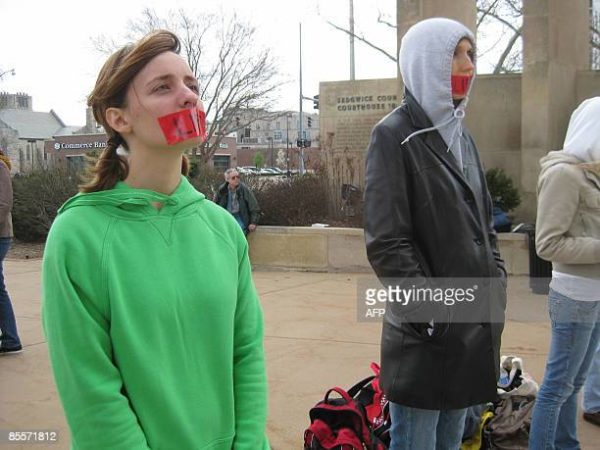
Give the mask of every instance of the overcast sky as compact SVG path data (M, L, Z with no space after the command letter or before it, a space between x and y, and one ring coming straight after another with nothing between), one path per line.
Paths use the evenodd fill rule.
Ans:
M25 92L33 97L33 108L37 111L55 110L67 125L82 125L85 121L85 98L91 89L105 57L94 49L91 38L103 34L119 39L123 36L128 19L139 17L143 7L150 7L163 14L172 9L183 7L190 10L223 13L235 11L258 28L260 44L270 46L280 61L281 70L291 83L281 92L279 104L281 109L298 109L298 24L302 20L303 36L303 63L304 95L310 97L318 93L318 82L349 79L349 45L347 36L327 25L326 19L347 26L349 13L348 0L218 0L211 2L184 0L104 0L100 2L56 0L51 1L29 0L0 0L0 70L16 69L16 76L5 76L0 83L0 91ZM394 55L396 46L395 32L388 27L377 23L378 11L394 15L396 0L354 0L356 32L363 32L379 45ZM356 42L356 79L395 77L396 63ZM312 102L304 102L304 109L312 112Z
M348 80L349 76L349 42L347 35L333 28L325 22L329 20L343 26L348 26L349 0L215 0L211 2L196 0L103 0L99 2L60 0L0 0L0 71L15 69L16 76L7 75L0 82L0 91L25 92L32 96L34 111L48 111L53 108L67 125L83 125L85 121L85 98L92 88L98 72L106 57L95 49L91 39L103 34L123 43L128 21L139 17L146 6L165 16L168 12L182 8L193 13L214 13L228 16L235 11L238 16L256 26L258 31L257 48L269 46L278 59L282 74L290 83L280 92L279 109L298 110L299 39L298 26L302 21L303 35L303 88L305 96L310 97L318 93L320 81ZM396 0L354 0L356 34L367 36L371 41L391 54L396 54L396 32L390 27L377 23L378 12L383 13L390 22L395 22ZM356 79L396 77L396 64L391 60L356 40L355 47ZM505 30L492 26L478 36L478 73L489 73L497 56L485 50L506 36ZM313 112L311 101L304 101L304 110ZM499 54L502 49L500 45L495 51Z

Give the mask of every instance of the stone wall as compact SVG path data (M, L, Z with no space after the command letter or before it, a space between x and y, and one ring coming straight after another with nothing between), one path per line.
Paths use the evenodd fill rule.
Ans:
M371 129L384 115L400 104L401 96L393 92L397 87L396 79L321 82L320 94L321 102L321 128L323 135L323 153L329 177L333 180L331 187L334 200L333 207L337 209L340 205L340 193L342 184L352 184L364 189L364 155L369 142ZM478 76L467 108L466 125L474 137L486 168L499 167L505 170L518 185L520 177L521 101L521 91L520 74L499 76L489 75Z
M520 107L521 103L521 78L519 74L513 75L478 75L473 86L466 112L465 125L473 136L481 156L482 161L485 168L503 168L518 186L520 177L521 123Z
M580 71L578 74L576 88L577 104L581 103L584 100L591 97L600 96L600 71Z
M393 94L397 79L383 79L331 82L321 83L321 122L323 159L331 178L332 208L340 208L340 190L343 184L352 184L364 189L364 158L372 127L386 114L401 102L401 95ZM522 194L536 184L539 173L538 155L523 155L522 147L523 129L529 122L522 115L522 96L535 94L523 92L521 73L500 75L477 75L467 109L465 124L474 137L485 169L502 168L512 179ZM576 78L577 94L576 104L587 98L600 95L600 71L579 71ZM518 221L534 221L536 197L530 193L522 196L523 203L514 213ZM544 154L561 146L568 120L558 126L556 142L561 143L544 149ZM562 113L563 119L571 114L570 110ZM377 102L380 97L386 101ZM530 159L536 160L524 165Z
M256 232L249 234L250 257L253 266L261 269L282 270L299 270L329 272L359 272L372 273L366 254L363 229L353 228L336 228L259 226ZM498 236L501 255L505 261L507 272L511 275L527 275L529 271L529 256L526 235L515 233L500 233Z
M397 90L397 79L388 79L330 82L320 83L321 145L330 183L331 207L335 210L341 206L341 188L343 184L349 184L364 188L364 157L373 126L384 116L395 108L401 102Z

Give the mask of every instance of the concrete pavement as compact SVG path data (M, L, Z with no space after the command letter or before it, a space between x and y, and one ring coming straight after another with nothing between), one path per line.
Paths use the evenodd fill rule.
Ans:
M254 276L264 309L266 328L266 349L270 394L270 415L267 430L275 450L298 450L302 448L302 434L308 423L308 411L323 395L327 388L338 385L346 388L368 375L370 361L378 361L380 324L376 323L358 323L356 316L357 280L363 274L255 271ZM69 434L53 382L40 321L40 260L7 260L5 264L5 274L16 312L20 333L25 349L22 354L0 357L0 430L57 430L60 439L54 444L0 444L0 449L69 449ZM510 277L509 282L509 297L508 318L503 340L503 354L515 354L523 357L525 368L539 383L542 378L549 342L549 327L546 310L546 296L530 294L527 277ZM579 436L584 450L600 449L600 430L579 418Z

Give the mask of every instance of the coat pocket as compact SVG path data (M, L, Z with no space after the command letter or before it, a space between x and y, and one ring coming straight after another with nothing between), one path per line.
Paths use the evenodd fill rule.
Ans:
M585 207L586 208L597 211L600 210L600 190L593 192L588 192L584 193L583 198L583 203Z
M582 202L579 213L580 215L583 227L583 236L587 237L600 238L600 191L595 192L586 192L582 197Z

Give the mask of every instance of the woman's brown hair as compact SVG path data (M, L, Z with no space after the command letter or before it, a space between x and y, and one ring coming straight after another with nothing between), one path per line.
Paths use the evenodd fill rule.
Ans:
M91 107L96 121L104 127L108 138L106 147L91 170L92 180L80 187L82 192L93 192L111 189L117 182L126 178L129 168L126 159L117 155L117 147L122 146L127 148L127 144L120 134L110 127L106 120L106 112L109 107L125 107L127 91L135 76L155 57L165 52L180 53L180 42L177 36L171 32L164 30L158 30L147 35L135 43L125 46L110 56L101 69L94 88L88 98L87 104ZM187 175L190 166L184 154L182 161L182 174Z

